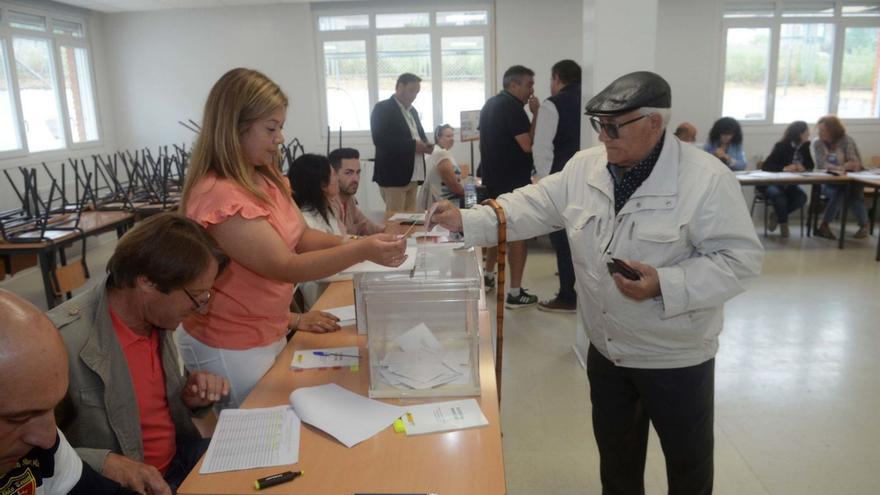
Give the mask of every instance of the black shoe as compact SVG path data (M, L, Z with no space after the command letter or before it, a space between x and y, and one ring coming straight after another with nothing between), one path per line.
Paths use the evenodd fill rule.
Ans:
M484 289L487 293L495 289L496 284L496 280L494 276L484 275Z
M538 297L527 293L524 289L520 288L518 296L512 296L508 292L505 303L505 307L509 309L517 309L525 307L530 307L536 305L538 301Z

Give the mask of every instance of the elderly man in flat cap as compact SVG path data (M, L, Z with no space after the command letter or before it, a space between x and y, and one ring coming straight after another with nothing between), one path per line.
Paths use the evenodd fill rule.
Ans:
M669 85L657 73L637 72L622 76L589 101L586 111L603 145L578 152L562 171L497 199L506 214L508 240L528 238L565 228L570 243L576 273L578 312L589 337L588 370L594 431L600 454L600 468L604 494L644 494L644 473L649 421L657 431L665 455L670 494L711 494L713 477L714 359L722 326L724 302L745 290L747 282L759 274L763 253L739 187L732 173L712 156L678 140L667 128L671 98ZM496 244L496 213L487 206L462 211L440 202L431 221L454 231L463 231L466 242L472 245Z

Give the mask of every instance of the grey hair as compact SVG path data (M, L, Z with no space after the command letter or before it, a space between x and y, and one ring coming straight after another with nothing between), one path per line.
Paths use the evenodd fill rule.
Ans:
M671 118L671 110L668 108L644 107L641 107L639 110L640 115L647 116L647 115L656 114L660 115L662 119L663 127L666 128Z

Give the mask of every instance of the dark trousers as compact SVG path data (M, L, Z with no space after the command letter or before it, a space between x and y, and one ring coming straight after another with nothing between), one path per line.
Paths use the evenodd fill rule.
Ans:
M174 457L165 473L164 478L173 493L176 493L179 487L206 451L210 443L210 439L196 438L183 440L178 438L177 450Z
M806 203L807 198L805 193L796 185L791 185L779 186L775 185L766 187L765 194L773 206L779 224L788 224L788 215L800 208Z
M600 472L604 495L644 495L644 472L650 420L657 432L666 461L666 469L670 495L707 495L712 493L713 473L714 359L696 366L674 369L642 369L618 367L603 356L591 345L588 352L587 370L589 379L594 433L600 454Z
M557 268L559 275L560 288L557 297L559 301L568 304L576 304L575 281L575 276L570 247L565 230L560 230L549 234L550 241L556 252Z

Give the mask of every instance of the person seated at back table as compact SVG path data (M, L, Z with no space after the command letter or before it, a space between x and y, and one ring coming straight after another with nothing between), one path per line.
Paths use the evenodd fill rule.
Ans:
M314 154L304 154L293 161L288 172L288 178L291 185L293 198L302 213L307 225L311 228L329 234L343 236L347 234L346 227L338 220L340 207L340 191L337 173L326 157Z
M292 163L288 172L293 198L302 213L308 227L325 233L340 236L347 236L346 227L339 219L341 207L339 197L339 187L337 173L326 157L314 154L303 154ZM308 281L297 285L307 308L313 305L328 286L326 282Z
M445 124L435 128L435 147L428 160L426 180L422 185L416 202L419 209L426 210L434 203L443 199L449 200L458 205L464 196L464 187L461 182L461 170L450 150L454 144L454 130L450 125Z
M688 122L682 122L676 129L674 133L676 137L678 137L680 141L691 144L695 144L697 136L697 131L696 127L692 124Z
M69 356L70 381L65 398L56 410L59 425L82 459L107 477L139 492L164 494L174 493L207 448L209 440L201 437L192 421L192 416L207 412L208 407L229 393L229 384L224 377L205 372L193 372L186 378L181 376L177 351L172 334L183 318L192 313L206 311L212 299L212 285L228 264L228 259L204 228L193 221L174 213L162 213L144 220L122 237L108 263L106 280L47 313L60 331Z
M68 385L68 357L58 332L49 319L37 308L13 293L0 289L0 398L0 495L131 495L135 493L100 475L80 458L57 427L53 411L66 392Z
M703 147L704 150L715 156L732 170L735 171L744 170L746 167L746 160L744 151L742 145L743 137L741 128L738 122L734 119L730 117L723 117L715 122L710 131L708 140Z
M814 165L810 152L810 132L807 123L803 121L795 121L786 128L781 140L776 143L773 149L761 166L762 170L772 172L801 172L814 169ZM787 185L772 185L762 189L769 203L773 205L774 211L770 213L768 221L768 228L772 233L779 225L781 237L789 237L788 215L800 208L806 203L806 195L798 185L791 184Z
M331 165L336 171L340 190L339 196L340 202L339 219L345 227L348 235L365 236L384 232L387 227L383 224L375 223L365 216L358 206L355 196L358 190L361 172L359 151L353 148L339 148L332 151L328 157Z
M813 155L817 169L823 169L838 175L848 172L857 172L863 170L862 161L855 141L849 136L841 122L836 116L830 115L820 118L817 125L818 137L812 144ZM816 232L818 236L830 239L836 239L829 225L839 211L845 200L853 212L859 225L859 229L853 238L862 239L868 236L868 224L867 212L864 203L864 195L863 188L859 187L850 188L846 185L822 184L822 191L827 199L827 204L820 227Z

